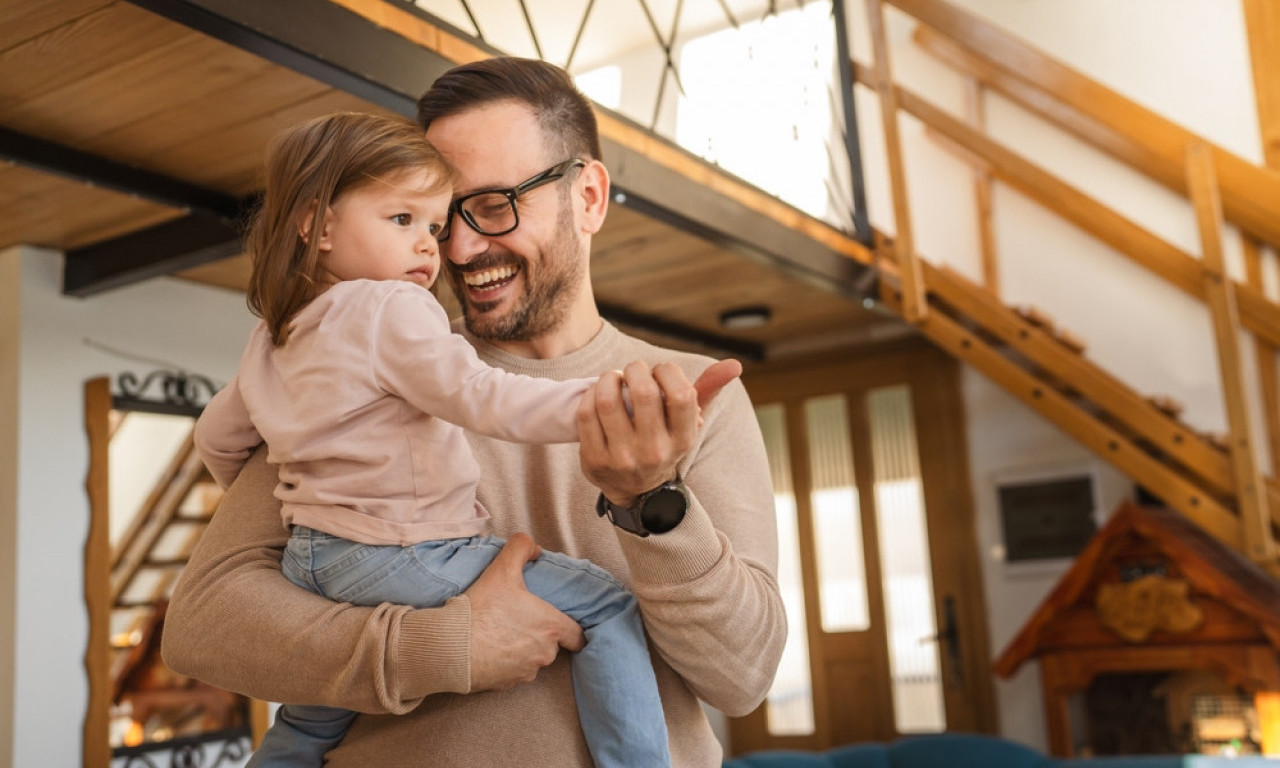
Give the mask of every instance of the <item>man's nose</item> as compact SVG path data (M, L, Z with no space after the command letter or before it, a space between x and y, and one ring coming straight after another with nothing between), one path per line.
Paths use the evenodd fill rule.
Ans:
M465 264L478 255L487 251L489 244L487 238L473 230L459 215L453 219L449 239L441 245L442 256L454 263L460 265Z

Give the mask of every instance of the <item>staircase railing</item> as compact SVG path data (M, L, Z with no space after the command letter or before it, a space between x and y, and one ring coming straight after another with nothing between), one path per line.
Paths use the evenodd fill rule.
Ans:
M875 89L880 96L897 233L892 240L881 238L878 256L885 268L884 298L933 341L980 370L1207 531L1260 563L1274 565L1273 525L1280 525L1280 485L1259 473L1251 442L1237 331L1243 326L1258 338L1260 360L1275 366L1274 349L1280 341L1280 306L1265 296L1252 263L1248 284L1229 278L1222 263L1221 230L1224 218L1261 242L1280 244L1280 173L1253 165L1059 63L1008 33L942 0L869 0L867 7L876 63L868 68L852 62L856 82ZM1044 328L1002 305L994 292L929 263L914 252L897 121L900 110L922 121L926 131L980 171L1013 187L1210 307L1231 435L1222 443L1179 422L1173 410L1137 393L1061 342L1062 333ZM1203 258L1191 256L992 139L978 127L956 118L894 81L884 27L884 5L891 5L923 22L913 36L915 42L983 87L989 87L1189 198L1197 212ZM1274 377L1263 377L1264 388L1275 386Z

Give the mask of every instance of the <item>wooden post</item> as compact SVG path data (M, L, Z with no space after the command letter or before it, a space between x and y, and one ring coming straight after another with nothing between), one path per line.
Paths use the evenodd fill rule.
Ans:
M89 696L84 723L82 752L84 768L107 768L112 760L109 740L110 656L109 634L110 614L109 576L110 572L109 512L109 416L112 406L109 378L99 377L85 383L85 427L88 438L90 459L85 485L90 504L90 520L85 546L84 590L89 626L85 657Z
M1280 4L1272 0L1242 0L1251 59L1252 70L1264 157L1267 165L1273 169L1280 169Z
M893 83L882 0L868 0L867 7L875 58L875 71L880 102L895 219L894 251L897 257L902 284L903 315L908 322L919 323L927 316L927 301L923 279L914 249L906 179L898 121L897 95Z
M1255 335L1254 348L1264 412L1264 422L1272 475L1280 478L1280 381L1277 374L1277 347L1266 339ZM1248 283L1259 291L1263 290L1262 263L1262 245L1254 238L1246 234L1241 238Z
M990 167L985 164L979 165L974 164L972 168L983 279L984 286L996 296L1000 295L999 272L993 223L993 203L992 199L993 181ZM965 76L966 118L976 132L985 132L984 85L973 76Z
M1269 563L1276 558L1262 479L1256 465L1250 437L1250 420L1243 379L1238 341L1240 328L1233 281L1226 275L1221 243L1222 213L1211 151L1203 142L1193 142L1187 150L1187 185L1195 209L1202 244L1205 292L1212 316L1231 438L1230 451L1236 484L1237 505L1240 514L1245 555L1259 563Z
M1280 4L1272 0L1242 0L1251 60L1255 96L1264 160L1269 168L1280 170ZM1271 471L1274 476L1280 477L1280 386L1277 381L1276 362L1277 346L1256 338L1255 347L1266 414L1267 438L1271 456ZM1243 242L1246 265L1249 270L1249 283L1262 290L1261 270L1262 244L1257 238L1246 232Z

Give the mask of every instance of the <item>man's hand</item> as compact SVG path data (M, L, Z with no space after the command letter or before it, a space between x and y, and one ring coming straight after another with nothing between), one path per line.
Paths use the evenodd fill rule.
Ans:
M608 372L601 376L596 386L584 394L578 412L581 466L585 476L615 504L628 507L638 495L675 478L677 465L693 447L701 421L701 409L708 405L724 386L740 375L742 368L738 361L730 359L711 364L692 385L680 368L672 363L661 363L651 369L642 362L630 363L623 372Z
M546 602L529 592L523 580L523 566L538 557L542 551L527 534L518 533L509 538L503 550L466 591L471 607L471 691L508 690L522 683L532 682L540 669L554 661L561 647L571 651L580 650L584 644L583 632L579 624Z

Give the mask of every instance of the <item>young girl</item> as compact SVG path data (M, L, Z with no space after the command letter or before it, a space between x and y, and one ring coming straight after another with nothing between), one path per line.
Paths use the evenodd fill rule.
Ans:
M495 557L503 541L479 536L489 513L474 498L479 471L462 429L519 442L575 442L577 401L595 379L559 382L517 375L484 366L464 339L451 333L446 313L430 291L441 269L437 238L449 224L453 172L412 122L345 112L313 120L284 133L269 154L264 198L247 243L254 262L248 305L263 319L253 332L235 378L211 401L196 425L196 444L216 481L227 487L258 444L266 441L269 461L278 467L283 520L292 530L282 568L297 585L336 601L370 605L388 602L433 607L462 592ZM572 676L581 724L593 759L599 767L669 766L666 726L635 600L610 574L585 561L546 551L523 572L529 589L583 625L587 645L573 657ZM324 754L341 739L356 713L334 708L285 704L250 766L321 766Z

